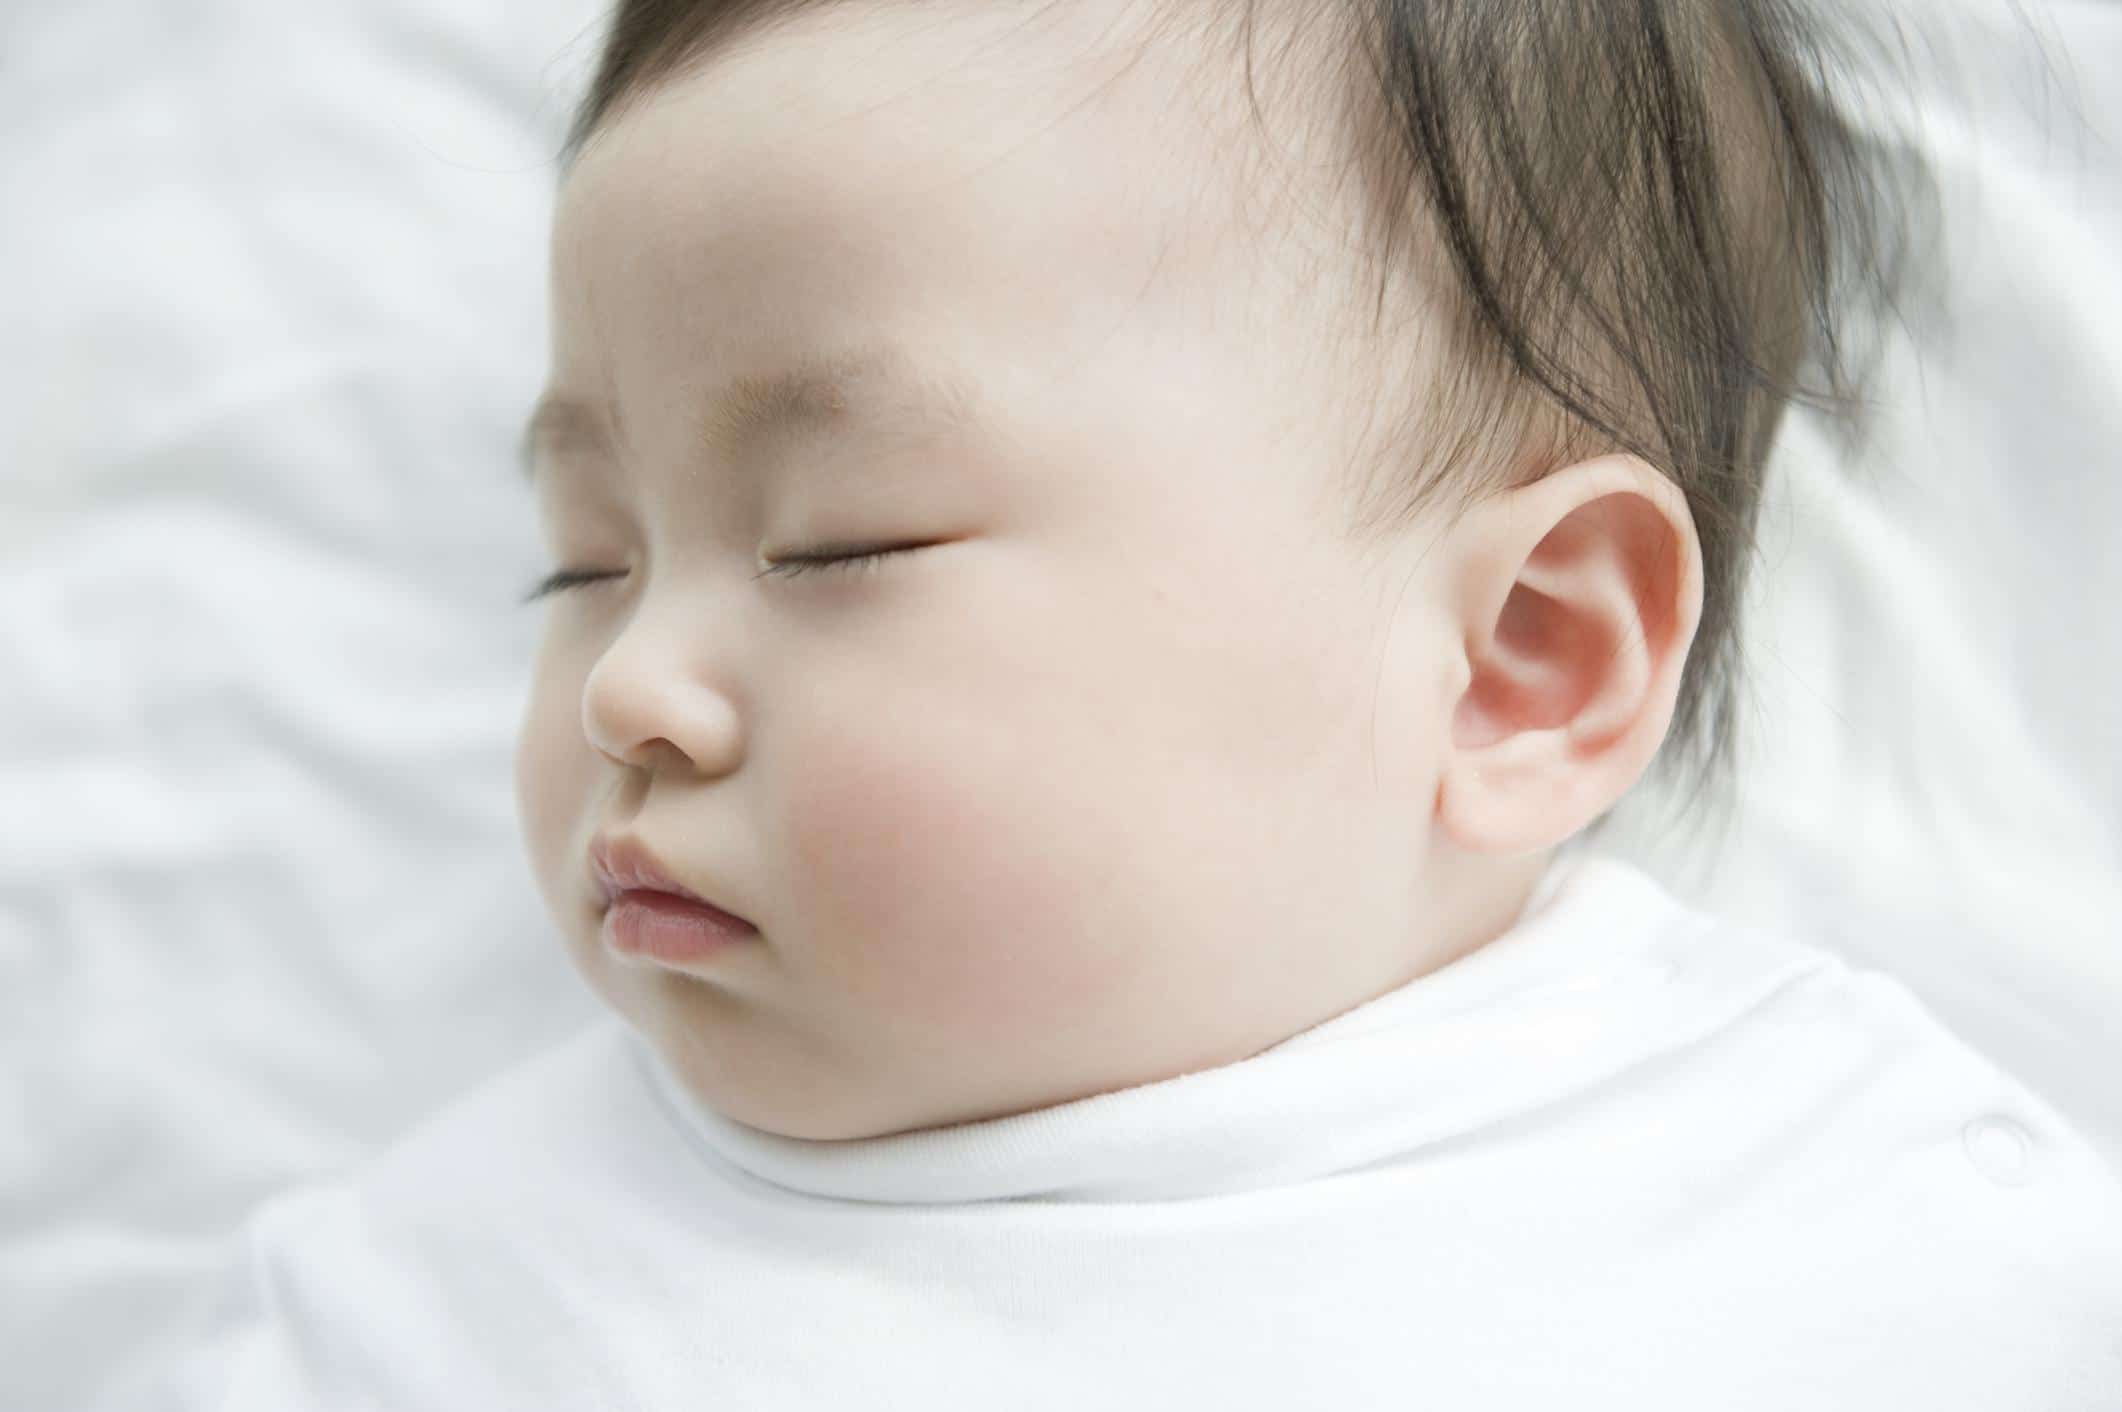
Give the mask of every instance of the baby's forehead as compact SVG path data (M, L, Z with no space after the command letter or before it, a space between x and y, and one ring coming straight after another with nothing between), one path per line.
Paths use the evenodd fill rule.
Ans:
M738 295L795 261L850 302L925 280L994 286L1000 298L1036 297L1021 286L1051 281L1057 298L1075 281L1076 303L1053 311L1055 321L1152 313L1153 301L1184 301L1187 318L1211 318L1231 336L1292 337L1292 316L1317 324L1320 297L1360 274L1351 181L1334 179L1347 147L1316 96L1265 61L1250 74L1234 36L1171 19L1226 9L1094 1L1064 5L822 3L740 34L615 110L573 168L561 196L555 256L600 239L605 249L691 262L725 294ZM920 293L941 300L960 292L929 285Z
M1283 42L1262 33L1255 58L1228 25L1204 22L1248 7L1097 0L1034 6L992 3L880 4L870 0L820 0L740 30L616 109L571 172L562 197L562 211L613 196L612 167L663 175L665 204L683 205L684 187L771 204L809 180L890 203L919 203L963 183L1035 176L1041 185L1095 209L1101 221L1085 233L1181 211L1194 218L1180 239L1199 246L1210 232L1251 251L1292 249L1308 224L1321 242L1349 246L1349 211L1332 209L1350 159L1341 102L1328 95L1321 64L1295 62ZM1306 50L1324 53L1315 23Z

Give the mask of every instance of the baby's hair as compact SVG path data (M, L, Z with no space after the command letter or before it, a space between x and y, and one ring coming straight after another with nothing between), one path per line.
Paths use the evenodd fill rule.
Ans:
M1283 27L1275 54L1310 66L1282 72L1342 123L1368 224L1356 242L1376 280L1366 339L1433 337L1442 311L1444 385L1382 386L1370 414L1384 434L1364 449L1352 536L1391 535L1447 494L1457 509L1603 449L1637 453L1683 489L1702 545L1705 602L1659 768L1691 772L1697 789L1730 782L1742 667L1737 627L1770 445L1787 406L1799 399L1859 422L1871 361L1849 334L1869 315L1895 309L1912 276L1913 202L1928 197L1927 175L1911 147L1859 122L1849 101L1891 71L1899 22L1830 8L1834 0L1154 0L1153 10L1173 25L1233 21L1257 118L1256 33L1264 4ZM569 166L616 109L739 38L847 0L619 0L590 90L577 110L561 156ZM1413 305L1388 298L1396 277L1412 280ZM1389 329L1387 314L1423 311Z

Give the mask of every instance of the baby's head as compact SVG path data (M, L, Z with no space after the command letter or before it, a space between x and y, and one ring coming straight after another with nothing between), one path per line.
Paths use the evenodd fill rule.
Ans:
M794 1138L850 1139L1019 1112L1241 1060L1478 948L1512 923L1555 848L1597 823L1671 743L1713 769L1728 742L1734 615L1765 449L1801 359L1819 351L1834 251L1861 212L1852 140L1799 81L1813 52L1773 0L1562 0L1508 5L1302 0L624 0L573 138L553 236L553 361L531 460L556 578L517 757L517 795L538 879L586 978L716 1111ZM692 963L653 962L611 948L587 849L600 836L639 841L684 885L756 926L758 935Z

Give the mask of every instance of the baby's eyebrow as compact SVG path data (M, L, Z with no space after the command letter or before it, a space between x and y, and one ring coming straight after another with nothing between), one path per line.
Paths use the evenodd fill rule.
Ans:
M718 459L755 462L770 442L833 432L857 413L932 424L940 429L969 428L981 423L986 400L975 381L958 372L926 366L898 343L872 342L829 352L810 352L775 372L736 376L711 400L699 426L698 445ZM609 453L612 435L604 406L550 392L542 396L526 425L520 449L523 480L535 484L543 452L571 448Z

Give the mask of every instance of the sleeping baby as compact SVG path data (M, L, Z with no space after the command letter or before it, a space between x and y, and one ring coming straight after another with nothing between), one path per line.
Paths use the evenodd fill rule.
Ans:
M519 738L516 799L544 902L609 1019L451 1106L344 1179L262 1207L212 1311L149 1401L165 1409L769 1409L1895 1409L2074 1412L2122 1408L2122 1185L2052 1108L1948 1032L1900 985L1794 937L1714 921L1589 842L1653 768L1693 783L1694 821L1731 769L1743 585L1765 464L1786 407L1853 405L1850 320L1892 298L1909 174L1837 99L1862 35L1790 0L695 0L623 0L565 152L551 245L553 348L526 460L554 569L531 593L545 626Z

